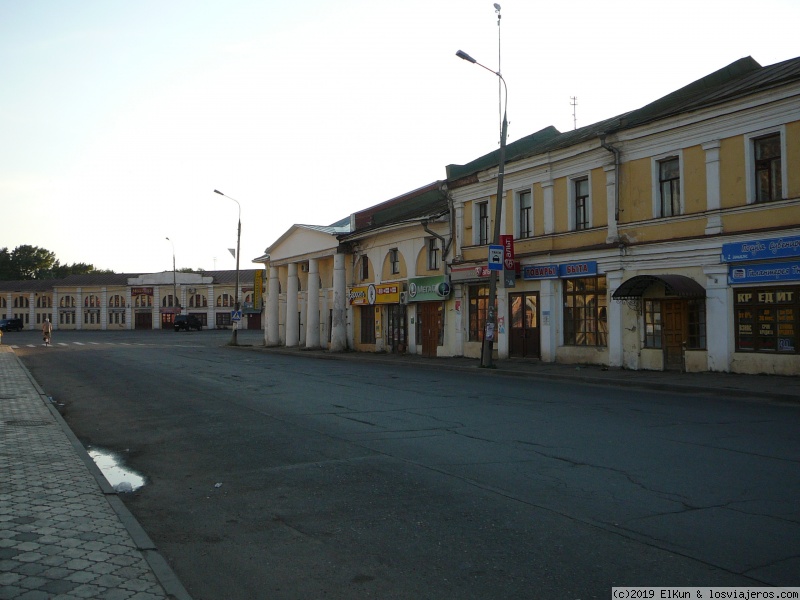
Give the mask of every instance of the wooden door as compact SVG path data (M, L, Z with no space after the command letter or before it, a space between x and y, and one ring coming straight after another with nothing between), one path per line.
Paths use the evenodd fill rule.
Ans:
M540 334L538 324L538 292L528 292L524 293L509 294L509 314L510 318L509 327L509 352L511 357L526 358L540 358Z
M675 300L662 300L663 325L662 332L664 355L664 370L683 370L683 354L684 344L688 338L688 305L685 301Z
M419 304L419 308L418 319L420 319L420 325L422 348L422 355L426 357L436 357L440 338L440 331L442 327L442 319L443 307L442 303L432 302Z

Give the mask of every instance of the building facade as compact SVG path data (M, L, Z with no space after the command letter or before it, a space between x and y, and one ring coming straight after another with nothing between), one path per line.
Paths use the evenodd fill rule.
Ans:
M167 272L143 274L110 274L102 273L70 276L65 279L32 281L0 281L0 314L22 320L26 329L39 329L47 318L57 330L118 330L171 328L176 314L191 314L198 317L207 329L231 328L236 286L235 271L214 271L199 273ZM238 327L252 329L261 329L263 292L263 270L240 270L240 293L242 317Z

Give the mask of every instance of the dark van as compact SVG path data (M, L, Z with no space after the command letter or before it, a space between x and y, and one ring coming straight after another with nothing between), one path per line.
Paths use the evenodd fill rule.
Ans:
M9 319L0 319L0 330L8 332L9 331L22 331L24 327L22 320L13 318Z

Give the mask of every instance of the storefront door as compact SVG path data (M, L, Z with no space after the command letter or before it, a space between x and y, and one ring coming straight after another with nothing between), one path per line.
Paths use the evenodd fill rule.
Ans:
M418 305L418 318L420 321L420 330L422 350L423 357L435 358L437 355L437 350L440 340L440 332L442 328L442 316L443 304L440 302L425 302Z
M662 330L664 354L664 370L683 370L683 346L688 337L687 317L688 309L686 301L676 300L662 300L663 324Z
M149 311L145 312L135 312L135 329L152 329L152 313Z
M511 357L524 358L540 358L540 334L538 324L538 292L528 292L524 293L509 294L510 336L509 340L510 346L509 351Z
M406 310L406 305L399 304L397 305L388 305L388 312L389 323L388 332L388 344L392 353L405 353L407 341Z

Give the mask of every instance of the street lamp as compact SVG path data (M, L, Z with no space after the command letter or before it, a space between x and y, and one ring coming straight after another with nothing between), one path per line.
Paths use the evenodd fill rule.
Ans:
M240 282L239 265L241 230L241 206L239 201L215 189L214 193L221 195L236 202L239 209L239 213L237 235L236 262L236 273L235 296L235 311L238 313L240 309L239 292ZM232 325L232 335L230 345L238 345L238 325L235 321Z
M164 238L171 243L173 251L173 302L172 304L173 308L176 304L180 310L180 304L177 299L176 271L175 258L175 249L174 242L168 237ZM173 309L173 320L174 320L174 314L175 314Z
M507 129L507 87L504 79L499 71L495 71L478 62L462 50L458 50L456 56L485 69L498 76L505 89L505 103L502 122L500 145L498 160L498 175L497 196L493 236L493 245L499 245L502 214L503 196L503 187ZM495 306L497 294L497 282L498 276L496 270L490 270L490 286L486 321L480 366L486 368L493 368L492 356L493 344L496 332L496 311Z

